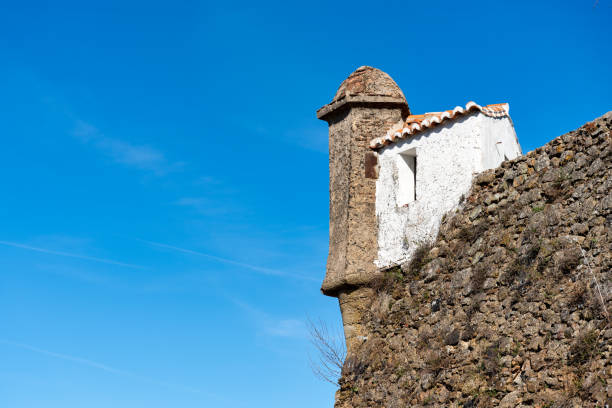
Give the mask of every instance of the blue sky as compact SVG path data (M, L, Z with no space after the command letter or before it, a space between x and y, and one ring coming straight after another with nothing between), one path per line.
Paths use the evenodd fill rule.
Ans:
M472 100L482 104L509 102L518 137L526 152L612 109L611 1L439 2L257 2L141 2L108 0L103 2L3 2L0 18L0 181L3 188L0 216L0 407L331 407L335 388L314 378L308 365L309 342L305 322L308 316L341 326L337 302L318 293L327 255L328 207L327 126L314 118L316 109L330 101L340 82L361 64L386 70L402 88L414 113L452 108Z

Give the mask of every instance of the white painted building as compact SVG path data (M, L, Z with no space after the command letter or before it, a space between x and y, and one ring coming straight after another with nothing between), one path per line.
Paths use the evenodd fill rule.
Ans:
M443 215L457 207L463 195L467 195L474 175L485 170L497 167L505 160L514 158L522 153L510 116L508 104L481 106L469 101L465 108L458 107L449 111L409 116L383 137L375 138L369 146L378 153L378 174L375 203L378 228L378 257L374 262L377 267L385 267L407 261L421 242L433 240L437 234Z

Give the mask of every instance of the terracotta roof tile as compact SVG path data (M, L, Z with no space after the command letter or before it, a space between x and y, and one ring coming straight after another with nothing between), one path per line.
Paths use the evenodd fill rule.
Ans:
M427 129L432 128L443 122L451 120L463 115L467 115L474 112L479 112L491 117L505 117L509 116L509 105L504 103L481 106L471 101L466 104L465 108L458 106L451 110L447 110L442 112L431 112L419 115L412 115L408 116L401 127L388 131L386 136L373 139L370 143L370 148L377 149L407 138Z

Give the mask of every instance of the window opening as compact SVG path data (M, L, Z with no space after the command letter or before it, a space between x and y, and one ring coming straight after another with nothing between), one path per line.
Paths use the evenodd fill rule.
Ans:
M398 154L397 161L398 181L397 202L398 206L405 206L417 200L417 162L416 149L412 149Z

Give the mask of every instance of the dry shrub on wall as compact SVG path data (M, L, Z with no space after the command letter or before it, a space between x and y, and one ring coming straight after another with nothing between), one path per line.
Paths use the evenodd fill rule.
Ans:
M457 238L469 244L473 243L488 230L488 226L485 221L474 225L466 225L461 228L458 233Z
M471 275L470 282L471 294L476 294L480 292L483 287L485 281L487 276L487 270L485 266L481 264L477 264L475 268L473 274Z
M599 335L596 330L590 330L579 335L574 342L570 350L570 357L568 361L571 365L579 366L587 363L600 352Z
M419 275L422 269L429 261L428 255L434 245L430 242L421 242L413 254L407 266L403 272L411 276L416 277Z
M571 247L563 250L560 255L557 259L557 268L561 274L567 274L576 268L580 263L582 256L579 248L575 247Z
M378 294L391 292L395 286L396 283L402 281L404 277L402 271L399 266L395 266L379 273L370 281L369 286Z
M374 299L370 308L370 312L373 319L377 324L382 324L387 316L390 310L391 303L392 297L389 293L385 292L379 292L377 297Z

